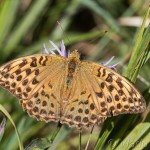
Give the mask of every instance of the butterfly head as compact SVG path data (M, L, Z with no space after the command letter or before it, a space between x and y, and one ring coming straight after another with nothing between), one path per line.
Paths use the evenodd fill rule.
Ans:
M69 58L76 60L79 60L80 56L77 50L75 50L70 54Z

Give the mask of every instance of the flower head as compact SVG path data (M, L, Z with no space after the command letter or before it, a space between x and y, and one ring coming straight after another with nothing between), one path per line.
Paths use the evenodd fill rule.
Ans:
M111 66L109 65L110 63L114 58L114 56L112 56L107 62L103 63L100 63L104 66L106 66L111 69L116 70L116 66L121 62L119 62Z
M61 49L59 49L59 48L54 42L50 41L49 40L50 44L54 47L52 48L47 49L44 43L43 48L42 53L49 54L57 54L55 52L56 50L59 54L60 55L64 57L68 57L67 52L66 54L66 49L64 43L63 39L60 44Z

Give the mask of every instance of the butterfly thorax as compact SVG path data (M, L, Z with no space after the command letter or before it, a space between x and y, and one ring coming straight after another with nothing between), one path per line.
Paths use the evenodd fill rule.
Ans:
M67 66L66 75L66 84L64 86L63 99L64 101L68 101L69 95L70 97L70 92L72 87L72 83L73 79L76 75L80 65L81 60L80 62L79 57L79 53L77 51L73 51L70 55L68 59L67 65L66 68Z
M69 86L71 83L73 77L76 73L76 71L78 67L76 66L78 66L80 62L79 58L79 54L76 50L74 51L70 54L70 55L68 59L67 70L67 78L66 82L67 88L68 90Z
M70 55L68 59L68 64L67 68L68 68L67 74L67 78L71 78L69 79L73 78L73 76L77 68L77 67L80 63L79 56L79 54L76 49L75 51L73 51Z

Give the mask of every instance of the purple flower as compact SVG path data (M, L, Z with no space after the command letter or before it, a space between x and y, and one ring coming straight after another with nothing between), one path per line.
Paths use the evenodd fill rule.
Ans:
M54 47L53 48L47 49L44 43L43 48L42 53L49 54L57 54L53 51L57 51L59 54L60 55L64 57L68 57L68 55L67 55L65 46L63 40L62 40L60 44L61 49L59 49L59 48L54 42L50 41L49 40L50 44Z
M116 70L116 68L115 68L120 62L117 63L111 66L107 64L111 64L110 63L114 58L114 56L112 56L107 62L103 63L100 63L104 66L106 66L111 69Z

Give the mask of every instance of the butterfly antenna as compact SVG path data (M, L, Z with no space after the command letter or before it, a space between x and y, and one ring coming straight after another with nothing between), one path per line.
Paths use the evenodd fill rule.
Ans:
M60 27L62 31L64 31L63 27L62 27L60 22L58 20L57 22ZM64 33L65 36L69 43L70 45L71 42L68 36Z
M91 132L86 145L85 150L87 150L89 145L90 140L93 132L94 126L93 124L91 131Z

